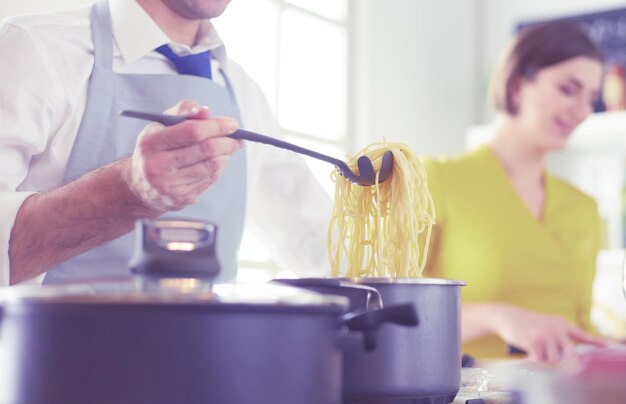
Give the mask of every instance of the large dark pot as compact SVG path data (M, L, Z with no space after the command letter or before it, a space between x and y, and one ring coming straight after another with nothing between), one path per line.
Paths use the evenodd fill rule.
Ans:
M374 287L380 293L384 306L400 303L411 303L415 305L419 318L419 327L405 328L382 326L377 333L377 350L370 352L350 350L344 353L343 390L345 403L379 403L398 402L416 404L446 404L452 402L460 387L461 359L461 321L460 288L466 284L460 281L428 278L415 279L360 278L335 280L330 282L353 283ZM353 309L364 308L362 301L356 300L350 293L318 279L302 279L298 280L280 280L293 285L303 287L321 292L349 297Z
M213 292L204 289L188 291L185 286L171 290L141 291L132 283L114 285L115 293L103 283L95 293L90 286L27 288L8 288L0 292L0 403L152 403L279 404L337 404L341 402L342 347L350 338L346 325L369 326L380 321L415 322L413 311L390 310L390 319L379 311L374 318L367 317L370 313L347 315L348 300L339 296L326 296L300 289L274 285L218 285Z

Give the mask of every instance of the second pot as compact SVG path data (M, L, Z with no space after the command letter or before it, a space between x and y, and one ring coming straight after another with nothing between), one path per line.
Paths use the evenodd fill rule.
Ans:
M383 327L378 332L378 350L371 352L348 352L344 354L343 393L345 399L372 400L390 397L408 399L415 403L443 404L452 402L460 387L461 351L461 321L460 287L465 284L459 281L440 279L391 279L363 278L352 281L373 287L378 290L385 305L412 302L418 310L420 326L411 328Z
M343 391L344 403L378 403L399 400L413 404L446 404L452 402L460 387L461 363L461 307L460 288L466 284L462 281L430 278L410 279L366 278L345 278L335 281L374 287L379 293L385 307L393 305L411 303L416 307L420 325L412 328L383 326L377 332L377 347L376 351L351 350L344 352L343 377ZM343 288L319 287L320 282L309 279L300 279L287 282L292 285L308 288L321 292L349 297ZM351 310L367 309L363 303L351 298Z

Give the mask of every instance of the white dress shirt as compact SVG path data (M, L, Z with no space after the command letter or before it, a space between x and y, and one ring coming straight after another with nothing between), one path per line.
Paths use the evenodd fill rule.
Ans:
M15 17L6 20L0 28L0 166L0 285L8 285L10 264L8 254L10 235L18 210L25 199L34 193L52 190L62 185L67 162L75 140L86 104L88 83L93 62L93 46L90 27L90 6L68 11ZM300 157L290 152L248 142L248 177L246 227L264 242L279 264L285 268L302 275L323 275L327 273L326 233L331 210L331 201ZM109 0L114 40L113 71L120 73L177 73L166 57L152 50L170 41L144 10L134 0ZM273 136L278 134L270 109L260 89L237 64L226 58L219 36L210 21L203 23L199 43L192 48L185 45L171 44L175 52L181 54L213 50L213 76L218 83L223 80L218 70L221 66L232 83L239 106L244 128Z

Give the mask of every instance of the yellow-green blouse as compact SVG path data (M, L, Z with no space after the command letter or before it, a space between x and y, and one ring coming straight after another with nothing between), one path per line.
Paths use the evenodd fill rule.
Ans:
M480 146L475 150L456 157L435 160L427 159L423 160L428 176L428 185L435 203L437 222L434 227L425 276L465 280L467 284L462 291L463 302L499 302L541 312L559 315L585 329L591 330L590 319L591 291L600 239L600 221L594 200L567 183L545 173L546 194L542 218L536 219L515 191L496 155L488 146ZM480 358L506 357L505 343L494 335L464 343L464 352Z

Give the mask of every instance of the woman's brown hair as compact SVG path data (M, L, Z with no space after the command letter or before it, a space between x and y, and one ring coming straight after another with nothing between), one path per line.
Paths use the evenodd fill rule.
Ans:
M531 79L542 69L576 57L587 57L604 62L604 53L589 36L583 27L572 21L559 20L540 24L523 29L504 52L496 69L490 85L490 98L497 110L513 115L517 114L517 107L513 101L512 93L522 78Z

